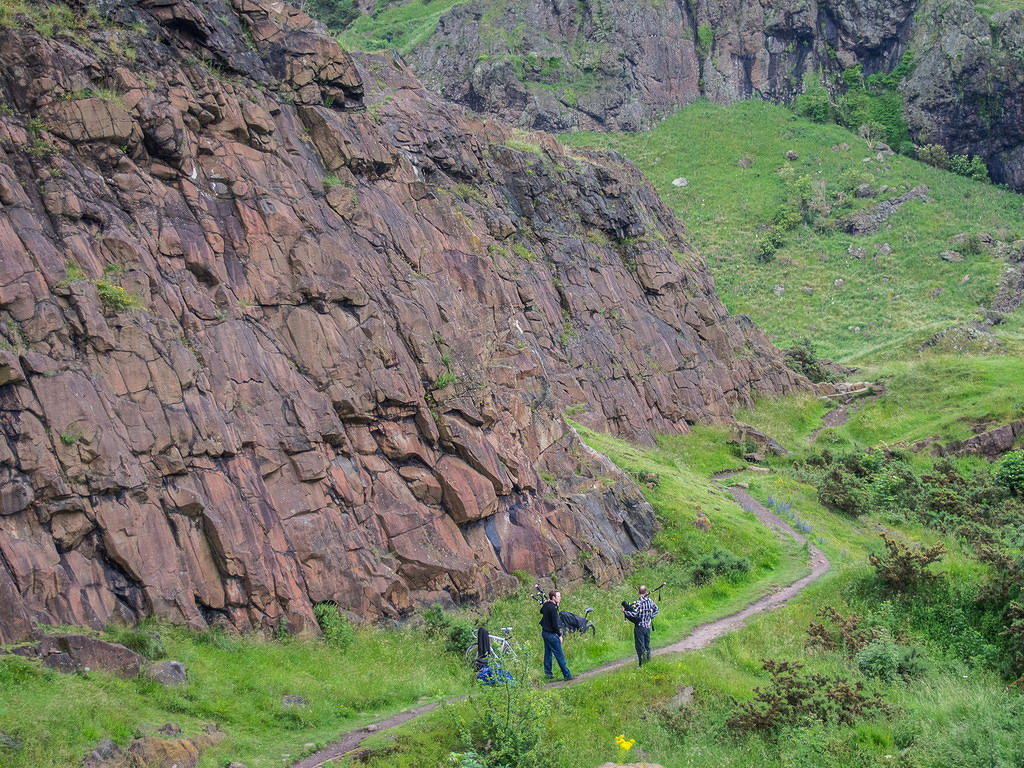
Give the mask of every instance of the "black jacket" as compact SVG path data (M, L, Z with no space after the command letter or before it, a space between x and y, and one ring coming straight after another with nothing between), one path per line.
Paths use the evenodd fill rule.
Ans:
M542 632L549 632L554 634L561 635L561 629L559 621L559 612L556 604L552 601L548 600L542 604L540 611L542 617L540 623Z

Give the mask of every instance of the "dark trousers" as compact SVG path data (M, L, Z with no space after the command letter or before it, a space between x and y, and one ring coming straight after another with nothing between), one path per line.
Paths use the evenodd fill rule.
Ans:
M544 644L544 671L547 678L552 677L552 657L556 660L562 672L563 678L568 679L572 676L567 666L559 637L556 633L542 632Z
M638 658L638 665L641 666L645 661L649 661L651 656L650 645L650 627L646 627L636 624L634 627L634 633L635 647Z

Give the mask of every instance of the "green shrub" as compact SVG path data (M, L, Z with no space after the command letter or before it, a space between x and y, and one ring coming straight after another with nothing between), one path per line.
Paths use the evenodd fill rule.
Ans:
M427 636L444 639L447 652L461 656L465 651L475 640L475 631L468 620L448 614L443 609L440 604L435 604L422 612Z
M795 106L797 113L817 123L825 123L830 122L835 118L828 91L822 83L819 76L808 73L804 80L804 91L796 97Z
M900 657L896 644L887 637L878 637L859 652L856 656L858 667L865 676L877 678L885 682L892 682L897 676Z
M101 301L104 305L113 311L118 312L123 312L132 309L137 308L141 306L139 299L127 292L123 287L112 284L106 281L100 280L96 284L98 294Z
M717 575L723 575L732 580L737 580L749 572L750 568L750 563L748 559L738 557L728 550L716 549L712 554L701 559L694 567L691 574L691 578L694 584L699 586L710 581Z
M884 542L887 552L881 555L869 554L868 558L880 579L896 592L903 592L935 579L936 575L927 569L931 563L939 561L946 550L941 541L930 547L914 547L890 538L886 533L879 534Z
M897 672L904 680L909 680L926 676L929 671L929 665L926 657L915 647L897 646L898 655Z
M867 511L866 494L862 483L855 475L843 470L838 466L832 465L819 480L817 484L817 493L818 499L823 505L852 517L862 514Z
M927 144L917 148L917 159L927 164L941 169L945 169L949 168L950 160L949 154L943 146L936 144Z
M725 721L728 728L742 732L772 732L785 725L804 725L809 720L817 720L824 724L833 723L852 724L856 719L874 712L885 713L889 709L876 692L870 698L864 694L862 682L852 683L840 677L829 678L821 674L804 672L802 663L765 659L762 667L770 674L770 686L756 688L754 700L739 704Z
M818 383L832 380L832 375L822 364L818 358L816 349L809 338L805 337L789 348L784 351L784 360L787 367L794 371L803 375L814 383Z
M998 484L1004 487L1017 496L1024 494L1024 450L1016 450L1003 456L996 468L995 477Z
M569 764L563 745L550 737L547 724L552 713L550 703L543 693L529 684L525 656L508 670L512 679L496 677L496 685L486 687L482 694L470 698L470 715L458 721L461 742L470 752L461 754L462 762L454 765L467 766L466 756L471 755L473 760L467 764L484 768L562 768Z
M345 29L354 21L360 17L360 11L357 3L352 0L309 0L306 9L309 14L319 19L332 31L340 31Z
M322 602L314 605L314 615L326 641L330 645L342 649L347 648L353 640L354 632L347 618L339 612L337 604L333 602Z

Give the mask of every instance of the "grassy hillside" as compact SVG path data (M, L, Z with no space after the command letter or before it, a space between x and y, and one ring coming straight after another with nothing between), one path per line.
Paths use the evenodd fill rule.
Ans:
M435 718L374 741L370 766L393 768L431 765L472 766L477 757L456 750L469 748L466 725L494 711L511 713L525 731L540 733L546 749L562 756L563 762L525 762L521 764L588 766L608 761L651 761L668 767L736 765L932 766L1016 766L1024 759L1018 735L1024 727L1020 692L1007 687L999 665L1004 656L992 617L977 600L989 570L976 562L972 543L905 518L897 523L884 515L846 517L820 504L815 488L793 470L793 456L776 461L775 472L741 474L757 499L787 503L833 560L833 571L784 608L756 619L751 625L697 653L659 658L642 670L628 669L563 690L531 694L533 700L506 708L502 693L450 707ZM846 722L790 714L772 731L747 731L730 724L740 704L771 685L762 665L765 659L800 663L799 673L842 679L868 696L879 694L887 709L853 716ZM705 478L686 490L691 493L702 484L711 489L710 473L736 463L724 446L724 434L704 428L688 436L664 441L656 451L645 451L590 432L584 437L631 471L674 466L688 477ZM931 546L941 539L948 548L934 581L895 593L879 577L864 555L881 550L879 532ZM787 444L799 459L817 452L810 436L821 406L811 398L799 397L770 402L743 416L754 423L771 424L784 413ZM811 623L830 624L820 613L831 608L876 639L861 652L842 645L829 649L808 645ZM882 650L915 658L902 674L874 668ZM693 687L693 701L682 706L671 702L685 686ZM667 496L652 499L660 508L682 488L666 488ZM614 740L618 733L635 742L627 753ZM530 712L543 713L542 725L531 725ZM901 383L895 381L892 391L905 398Z
M978 308L988 305L1004 265L976 236L986 235L1007 243L1024 237L1024 197L896 155L879 162L865 141L839 126L812 123L781 107L752 100L727 107L701 102L677 112L653 130L639 135L574 134L561 137L566 143L613 148L633 160L648 176L687 228L689 238L706 258L720 295L732 312L748 314L784 347L807 336L824 356L849 361L903 357L944 328L981 319ZM910 200L874 234L857 236L838 231L839 218L896 196L922 183L933 202ZM1003 336L1014 351L1021 348L1021 321L1012 317ZM853 191L863 183L882 191L873 198L856 198ZM774 232L780 243L765 261L762 245ZM940 258L943 251L959 248L964 260L955 264ZM970 247L965 249L952 239L967 234ZM683 178L687 186L674 186L672 181ZM797 160L786 160L788 151L796 152Z

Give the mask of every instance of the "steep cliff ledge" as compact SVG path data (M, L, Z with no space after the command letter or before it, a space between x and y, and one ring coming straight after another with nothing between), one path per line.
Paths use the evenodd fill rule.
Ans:
M802 385L750 321L726 315L700 257L686 245L683 230L636 170L619 157L571 154L546 135L521 135L441 102L392 57L355 63L304 14L272 0L142 0L106 6L111 17L55 5L0 35L0 642L26 635L33 621L96 624L151 613L198 627L227 622L239 629L313 626L312 604L331 599L355 617L399 617L423 602L486 599L511 589L514 569L604 582L621 576L625 556L649 546L657 520L631 481L583 449L561 415L638 440L729 415L755 392L783 392Z

